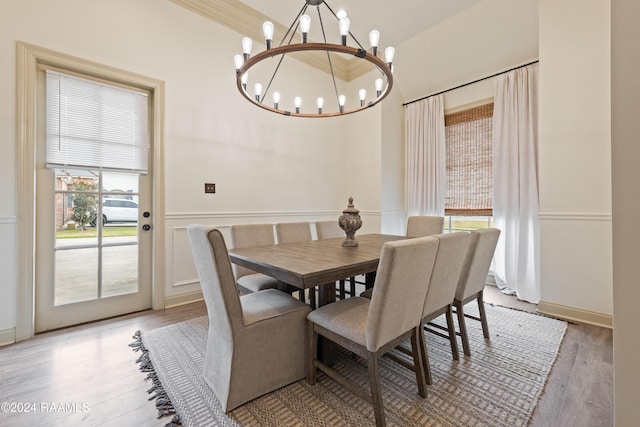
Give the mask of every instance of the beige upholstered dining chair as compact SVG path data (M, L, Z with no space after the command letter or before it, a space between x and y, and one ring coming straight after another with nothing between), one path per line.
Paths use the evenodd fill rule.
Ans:
M233 248L242 248L254 246L271 245L275 244L273 228L273 224L243 224L239 225L232 225L230 229L231 239L231 244ZM276 279L241 266L233 265L237 281L238 289L245 293L251 293L266 289L277 288L278 283Z
M331 220L327 221L320 221L316 222L316 234L318 239L341 238L345 238L345 232L341 229L337 220ZM354 277L349 278L350 288L348 292L345 287L346 281L341 279L338 283L338 295L340 299L344 299L347 293L351 296L355 296L356 292L356 278Z
M439 240L438 249L431 276L428 282L428 289L422 313L422 324L426 330L449 340L454 361L459 359L455 326L453 320L452 307L462 266L471 235L466 232L455 232L457 233L439 234L431 236ZM432 378L424 335L421 334L421 346L427 385L432 383ZM446 335L438 330L427 327L428 323L444 313L447 324ZM390 355L391 359L398 362L402 365L411 368L404 360ZM397 346L398 350L408 354L408 350L401 346Z
M470 234L466 232L433 235L439 240L438 250L431 277L422 315L422 323L427 331L448 339L450 343L453 359L459 359L455 326L453 321L452 306L465 255L469 244ZM424 335L420 335L422 339L423 358L427 384L432 384L432 377ZM427 326L430 322L444 313L447 324L447 335Z
M311 232L310 223L306 222L290 222L286 223L280 223L276 224L276 233L278 244L294 243L308 241L312 240L312 236Z
M426 398L426 389L419 337L422 332L421 317L428 286L425 285L425 279L430 277L439 241L432 237L389 242L384 244L381 252L372 299L357 297L345 299L319 308L308 315L310 342L307 382L314 384L316 380L316 367L362 398L372 403L377 426L385 426L385 419L379 377L378 358L405 340L411 338L413 358L419 395ZM371 394L363 390L357 385L320 361L316 359L318 334L323 336L365 359L368 366Z
M242 296L238 295L232 269L224 239L219 230L192 224L187 229L194 259L206 305L209 323L203 373L203 377L220 402L225 413L255 398L305 377L306 372L307 330L307 315L311 310L307 305L278 290L267 289Z
M500 230L495 228L476 230L471 232L469 245L462 268L454 300L463 347L464 355L471 355L465 321L465 317L480 321L485 339L490 339L488 325L483 300L483 292L493 256L500 234ZM463 306L474 299L478 301L479 317L465 314L463 310Z
M407 227L405 235L408 237L418 237L429 236L443 233L444 223L444 217L440 216L409 216L407 222Z
M431 236L443 233L444 221L444 217L436 216L409 216L407 222L406 237L414 238L419 237ZM373 289L369 288L359 295L363 297L371 298L372 290Z
M311 227L310 223L306 222L288 222L286 223L277 223L275 227L278 244L294 243L301 242L310 241L312 240ZM316 299L315 288L313 288L308 290L309 300L309 304L312 308L316 308ZM300 301L305 301L305 294L304 290L299 290L298 293ZM295 288L288 290L291 292L295 291Z

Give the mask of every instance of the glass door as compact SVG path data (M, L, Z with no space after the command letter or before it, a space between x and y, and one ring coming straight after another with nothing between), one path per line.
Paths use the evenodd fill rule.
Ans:
M37 194L40 207L37 212L36 325L36 332L48 330L141 310L151 308L151 213L148 208L151 204L148 189L149 176L123 172L110 172L88 169L57 169L41 169Z

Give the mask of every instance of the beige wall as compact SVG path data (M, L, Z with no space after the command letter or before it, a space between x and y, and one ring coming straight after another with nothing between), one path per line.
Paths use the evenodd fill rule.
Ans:
M613 190L613 282L615 326L614 335L614 359L615 425L620 427L635 426L640 418L640 407L637 396L637 388L640 381L640 373L637 362L640 351L637 328L640 299L638 249L640 230L637 225L640 214L640 198L637 193L640 186L640 174L638 170L640 151L637 128L640 111L640 85L638 79L640 72L640 43L637 20L640 15L640 3L636 0L612 0L612 140Z
M398 63L395 74L404 102L416 99L478 79L529 61L538 57L538 0L484 0L397 46L394 62Z
M321 121L279 117L249 105L236 94L231 58L238 50L240 35L166 1L147 0L102 2L81 0L25 1L0 4L0 89L7 95L0 102L0 177L5 184L0 189L0 262L6 299L0 300L0 332L15 326L15 293L17 286L16 244L15 59L15 43L17 39L166 81L165 143L166 173L166 271L165 294L171 298L199 290L185 238L185 225L194 222L224 226L239 222L332 219L346 206L346 197L353 195L370 231L402 232L404 217L404 188L403 103L540 57L541 138L540 161L543 301L589 312L612 314L608 101L608 0L485 0L396 47L396 87L386 103L362 114ZM446 94L447 110L491 96L491 83L485 82ZM201 190L203 181L217 182L217 195L204 195ZM309 70L299 63L289 77L294 80ZM573 68L589 69L578 78L567 74ZM49 22L53 16L62 22L54 28ZM314 99L315 94L307 93L304 99Z
M346 205L348 189L362 194L360 208L374 215L370 225L379 230L379 185L365 193L364 179L373 178L379 183L380 141L379 130L368 127L358 132L358 121L348 126L348 118L335 118L328 121L278 116L251 106L236 91L232 57L240 51L240 35L168 1L152 0L114 0L107 2L93 0L25 1L0 3L0 127L0 247L0 263L2 298L0 302L0 344L9 336L16 323L17 258L16 254L17 228L16 162L16 40L163 80L166 84L165 129L166 216L163 227L166 235L166 283L161 283L170 302L181 295L197 292L199 288L186 239L185 226L193 222L225 226L240 222L271 222L336 218ZM366 173L354 187L345 186L351 161L343 153L351 152L349 131L353 136L354 145L371 141L376 148L369 158ZM301 80L304 76L319 77L319 72L291 60L292 70L283 70L289 81ZM325 85L316 77L314 87L300 94L308 105L314 105L313 100ZM203 182L216 182L216 195L203 195ZM332 94L333 85L327 80L326 85ZM367 141L355 137L364 133Z
M610 108L610 17L608 0L540 0L539 153L540 214L541 226L541 305L553 304L544 311L562 310L566 306L589 312L612 315L611 224Z

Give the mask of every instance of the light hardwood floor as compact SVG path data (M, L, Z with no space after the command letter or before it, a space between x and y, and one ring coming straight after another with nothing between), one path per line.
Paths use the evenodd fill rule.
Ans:
M206 314L203 302L199 302L156 312L148 311L38 335L34 339L0 348L0 402L12 402L16 405L27 404L37 411L29 413L8 413L0 411L0 426L161 426L170 421L169 416L158 420L154 403L149 401L146 391L152 384L143 381L144 375L134 362L137 356L128 346L136 330L149 330ZM570 324L559 354L531 423L532 426L589 426L600 427L613 425L612 330L585 325ZM493 287L488 286L484 296L487 302L535 312L535 305L521 302L512 297L502 295Z

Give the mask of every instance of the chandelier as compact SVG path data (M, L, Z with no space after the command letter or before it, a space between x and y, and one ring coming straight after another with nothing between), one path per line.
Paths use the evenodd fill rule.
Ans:
M394 47L387 47L384 52L385 60L378 57L379 32L375 29L369 33L370 51L366 50L350 31L350 21L346 13L340 9L336 14L324 0L305 0L305 3L285 34L278 46L273 47L274 25L268 21L263 24L266 50L251 56L253 41L247 37L242 39L243 54L235 55L234 60L236 71L237 88L246 99L255 105L266 110L287 116L304 117L328 117L344 115L364 110L381 102L389 93L393 84L393 65ZM285 100L278 90L271 91L271 87L285 57L289 54L311 51L325 53L335 94L335 101L325 102L325 97L319 96L312 102L294 94ZM380 75L372 84L369 93L376 94L367 98L367 88L360 88L356 99L349 99L338 89L332 55L340 55L357 58L370 64L371 69L377 69ZM324 4L329 12L330 18L337 20L341 44L328 43L320 8ZM260 63L275 66L273 73L262 83L258 81L251 82L249 76L250 69ZM309 33L311 26L311 17L306 13L309 6L316 6L319 27L321 31L323 42L309 42ZM318 85L316 81L306 82L308 92ZM347 46L349 35L357 47ZM292 42L300 29L299 43ZM276 63L266 61L276 57ZM248 87L252 88L254 93L249 93ZM272 99L266 99L270 93Z

